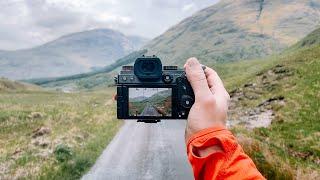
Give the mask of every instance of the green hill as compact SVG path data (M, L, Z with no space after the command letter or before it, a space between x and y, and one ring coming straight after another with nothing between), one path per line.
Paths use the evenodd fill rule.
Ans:
M295 43L316 28L320 23L320 2L315 0L308 0L304 1L298 0L258 0L254 1L250 0L224 0L195 14L169 29L165 33L151 41L146 46L150 54L155 54L161 57L166 63L182 65L187 58L193 56L197 57L204 63L232 61L257 58L276 53Z
M320 40L319 34L320 29L318 29L300 41L281 55L276 55L264 60L246 61L222 64L214 67L222 76L232 98L231 99L229 117L232 123L239 123L233 128L245 150L253 158L259 169L268 179L319 179L320 175L320 149L319 136L320 124L319 120L320 114ZM249 123L247 122L252 120L256 123L271 120L270 126L258 128L248 131Z
M4 92L21 91L30 91L41 90L41 87L34 85L17 81L13 81L5 78L0 78L0 92Z
M87 73L77 74L75 75L56 78L50 78L36 79L26 80L27 82L36 84L44 87L56 89L64 91L71 91L88 89L92 89L101 87L105 87L114 83L113 78L120 69L121 66L133 63L136 59L136 58L140 57L148 51L146 50L141 50L139 51L135 51L124 57L119 59L115 62L98 70Z
M320 43L320 28L317 29L312 32L306 37L304 38L291 48L301 48L308 47L316 45L319 45Z

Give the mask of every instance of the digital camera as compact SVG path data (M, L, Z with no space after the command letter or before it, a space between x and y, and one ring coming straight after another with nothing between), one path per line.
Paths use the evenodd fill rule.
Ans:
M164 119L187 119L190 109L194 103L194 93L191 86L186 77L184 70L180 69L176 66L162 66L161 60L155 56L143 56L136 59L134 66L123 66L121 72L115 77L115 81L117 88L117 119L137 119L140 121L145 122Z

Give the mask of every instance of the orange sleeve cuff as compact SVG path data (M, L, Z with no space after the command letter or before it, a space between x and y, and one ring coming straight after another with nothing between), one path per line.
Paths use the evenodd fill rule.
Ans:
M232 133L224 127L220 126L222 127L217 127L209 128L202 130L195 134L190 137L187 143L187 154L192 153L192 151L191 151L193 147L205 147L210 146L219 145L223 148L224 152L228 154L236 149L238 144L237 143Z
M231 132L224 127L215 127L202 130L190 137L187 143L187 152L188 158L192 166L195 179L196 180L231 179L231 180L240 179L264 179L257 169L252 161L243 151L241 147L238 143L236 139ZM224 151L215 151L203 157L201 157L194 153L194 150L205 149L207 147L218 146Z

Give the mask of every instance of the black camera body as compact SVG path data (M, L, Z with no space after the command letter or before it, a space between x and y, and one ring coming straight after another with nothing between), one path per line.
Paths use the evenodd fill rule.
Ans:
M134 66L123 66L121 71L115 79L115 81L117 88L117 119L138 119L144 122L150 120L173 119L187 119L190 109L194 103L194 93L191 86L186 77L184 70L180 69L176 66L162 66L161 60L155 56L143 56L136 59Z

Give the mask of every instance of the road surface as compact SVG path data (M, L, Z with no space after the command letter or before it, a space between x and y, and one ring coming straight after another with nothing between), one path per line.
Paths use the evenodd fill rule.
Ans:
M96 163L92 168L82 179L87 180L95 179L120 180L150 180L186 180L193 179L191 168L187 160L184 139L184 135L185 121L181 120L169 120L154 124L137 123L136 121L126 121L124 125L109 145L98 159Z
M154 108L149 102L143 110L141 114L139 115L142 116L161 116L161 114L159 114L155 108Z

